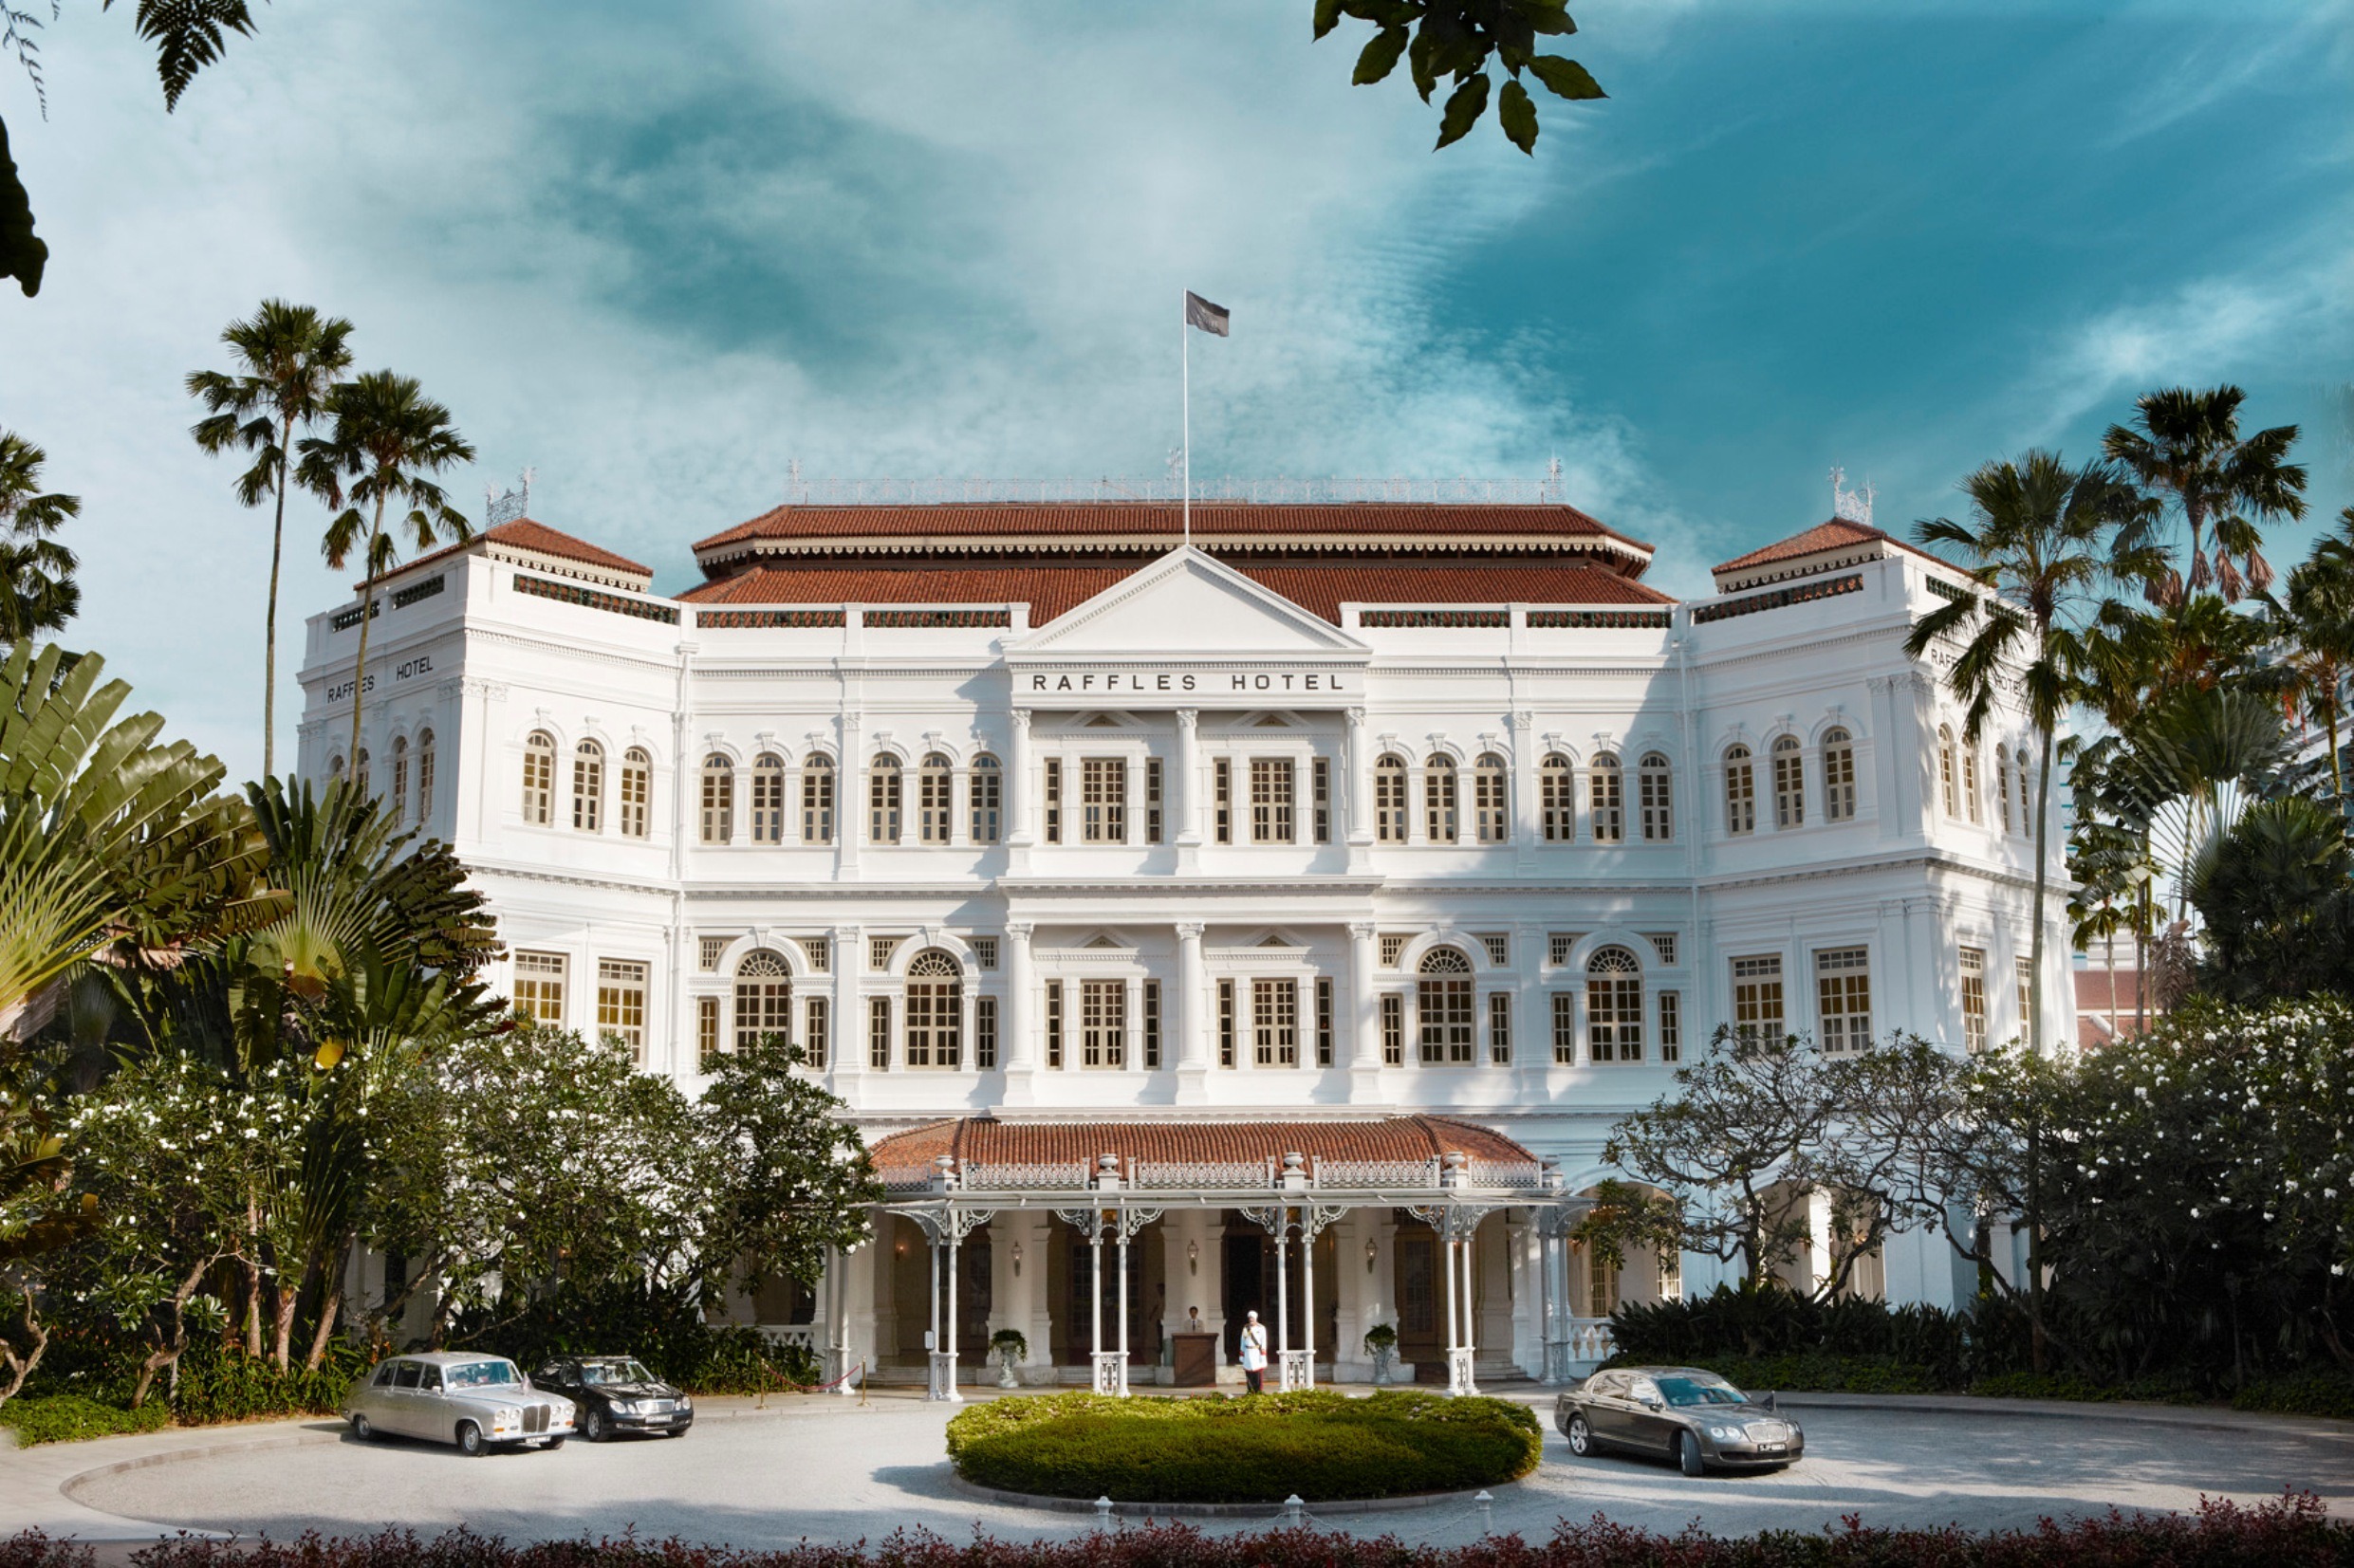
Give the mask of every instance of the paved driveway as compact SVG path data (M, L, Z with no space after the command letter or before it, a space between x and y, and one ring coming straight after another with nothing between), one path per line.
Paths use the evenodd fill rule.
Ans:
M395 1440L361 1446L317 1423L305 1445L232 1452L86 1477L69 1485L76 1503L155 1524L287 1536L307 1528L344 1534L395 1524L429 1533L458 1525L520 1539L639 1531L758 1547L877 1537L904 1524L963 1540L977 1526L1005 1538L1066 1535L1090 1527L1086 1518L985 1503L955 1489L940 1455L946 1408L890 1398L864 1408L824 1399L703 1422L688 1436L463 1459L454 1449ZM1674 1532L1696 1519L1712 1533L1822 1527L1851 1512L1875 1524L2015 1526L2111 1506L2186 1510L2204 1494L2258 1502L2289 1487L2320 1491L2337 1512L2354 1517L2354 1428L2244 1420L2232 1430L2076 1416L2052 1419L1969 1401L1976 1409L1797 1409L1809 1435L1807 1459L1780 1474L1685 1479L1671 1466L1622 1458L1574 1459L1549 1430L1545 1463L1532 1479L1498 1492L1494 1527L1541 1538L1561 1519L1593 1516ZM1478 1525L1458 1503L1405 1512L1335 1517L1333 1527L1443 1543L1472 1539ZM1246 1521L1211 1521L1213 1531L1254 1527ZM64 1450L31 1450L53 1464Z

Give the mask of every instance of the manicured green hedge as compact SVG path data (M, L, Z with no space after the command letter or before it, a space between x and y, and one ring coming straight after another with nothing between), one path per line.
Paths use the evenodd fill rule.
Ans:
M1242 1397L1111 1399L1090 1393L996 1399L962 1411L948 1427L948 1450L960 1474L978 1485L1027 1493L1140 1502L1272 1503L1295 1493L1307 1502L1392 1496L1493 1485L1528 1474L1542 1454L1542 1428L1528 1408L1490 1398L1449 1399L1418 1391L1389 1391L1360 1399L1321 1392Z
M20 1447L156 1430L171 1423L171 1410L159 1398L136 1411L121 1409L74 1393L34 1397L20 1396L0 1407L0 1424L13 1429Z

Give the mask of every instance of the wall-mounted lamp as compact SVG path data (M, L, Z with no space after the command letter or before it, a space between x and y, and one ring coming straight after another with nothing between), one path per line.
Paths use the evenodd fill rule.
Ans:
M1187 1256L1189 1266L1189 1274L1198 1275L1199 1247L1197 1240L1189 1240L1187 1245Z
M1364 1251L1367 1270L1369 1274L1375 1270L1378 1258L1378 1248L1376 1241L1372 1238L1368 1237L1365 1243Z
M1020 1276L1023 1254L1022 1244L1017 1240L1010 1245L1010 1259L1013 1275L1017 1278Z

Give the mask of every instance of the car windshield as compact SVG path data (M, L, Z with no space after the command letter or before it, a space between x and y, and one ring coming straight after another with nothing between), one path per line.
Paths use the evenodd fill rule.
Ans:
M451 1388L470 1388L515 1384L520 1380L512 1363L500 1359L457 1364L447 1368L447 1382Z
M650 1372L635 1359L582 1363L582 1381L587 1385L626 1384L651 1383L657 1380Z
M1720 1379L1707 1376L1677 1375L1659 1377L1656 1381L1666 1403L1672 1407L1687 1407L1739 1404L1745 1402L1744 1397L1737 1390Z

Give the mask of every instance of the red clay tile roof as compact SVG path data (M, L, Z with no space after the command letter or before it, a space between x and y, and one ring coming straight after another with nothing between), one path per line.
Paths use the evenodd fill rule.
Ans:
M1377 1119L1319 1121L1146 1119L1081 1123L1006 1121L991 1117L966 1117L931 1124L881 1138L869 1151L877 1171L927 1170L941 1153L955 1156L960 1168L967 1163L1089 1165L1105 1153L1117 1154L1124 1171L1130 1160L1175 1163L1258 1162L1294 1153L1307 1156L1311 1168L1318 1159L1419 1161L1457 1152L1476 1160L1535 1163L1536 1156L1515 1141L1485 1128L1452 1118L1416 1115Z
M680 600L702 604L921 603L926 604L1029 603L1032 625L1044 625L1144 567L1140 564L879 565L813 563L763 565L680 593ZM1502 603L1659 605L1675 602L1672 598L1591 563L1548 562L1258 563L1246 560L1230 563L1246 577L1337 625L1342 602L1386 604Z
M1742 571L1782 561L1798 559L1817 553L1878 541L1949 568L1953 563L1872 526L1836 517L1816 526L1712 567L1715 576Z
M474 536L473 540L442 548L397 568L403 575L428 564L467 550L484 542L572 561L614 571L651 577L654 569L526 517L497 525Z

